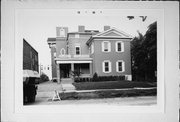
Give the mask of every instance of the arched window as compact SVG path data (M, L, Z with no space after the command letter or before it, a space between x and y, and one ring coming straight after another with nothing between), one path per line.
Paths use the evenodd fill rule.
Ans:
M65 53L66 53L64 48L62 48L60 52L61 55L65 55Z
M65 37L65 31L62 27L60 30L60 37Z

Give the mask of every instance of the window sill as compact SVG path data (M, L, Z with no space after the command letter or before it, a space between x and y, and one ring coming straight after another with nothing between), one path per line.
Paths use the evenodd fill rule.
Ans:
M102 72L105 73L112 73L110 71L108 72Z
M124 71L117 71L115 72L122 73L126 71Z
M110 51L103 51L101 52L108 53L112 51Z
M125 51L115 51L118 53L123 53Z

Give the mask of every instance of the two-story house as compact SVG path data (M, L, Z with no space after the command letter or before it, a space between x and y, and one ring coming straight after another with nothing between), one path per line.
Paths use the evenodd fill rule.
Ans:
M57 38L48 38L47 42L48 42L50 49L51 47L52 69L52 77L57 79L60 83L60 78L69 78L73 77L70 74L71 71L80 70L81 74L81 77L85 77L89 78L93 77L93 74L96 73L100 76L115 76L124 75L128 81L132 79L131 72L131 65L130 42L133 37L128 34L115 28L110 28L110 26L104 26L104 31L100 32L96 30L85 30L85 26L79 26L77 32L68 32L68 27L57 27L56 32Z

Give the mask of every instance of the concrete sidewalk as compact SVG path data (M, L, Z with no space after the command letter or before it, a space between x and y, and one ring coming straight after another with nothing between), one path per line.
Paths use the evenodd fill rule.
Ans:
M75 89L74 85L70 84L62 84L63 91L75 91Z

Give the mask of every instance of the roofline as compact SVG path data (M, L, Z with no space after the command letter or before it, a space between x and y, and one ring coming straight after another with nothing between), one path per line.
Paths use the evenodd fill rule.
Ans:
M90 38L86 43L88 46L90 44L92 40L97 39L134 39L130 37L118 37L108 36L110 37L106 36L102 36L104 37L100 36L99 37L97 36L94 36L90 37Z
M99 32L70 32L67 34L84 34L87 35L85 34L90 35L95 34Z
M56 41L56 38L49 38L47 39L47 42L52 41L53 42L53 41L55 42ZM49 39L52 39L52 40L49 40ZM54 39L54 40L53 40Z
M23 38L23 41L29 45L37 54L38 56L38 51L31 45L27 42L25 38Z
M98 36L109 31L114 29L115 30L119 32L132 38L134 37L132 36L131 35L126 33L123 31L117 29L113 27L105 31L99 33L93 36Z

